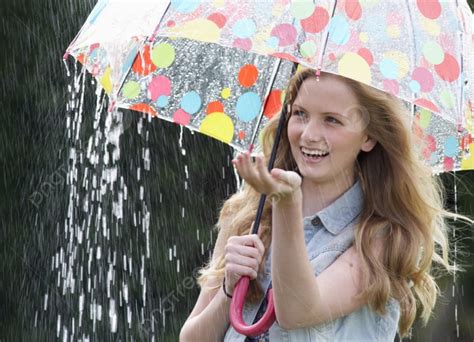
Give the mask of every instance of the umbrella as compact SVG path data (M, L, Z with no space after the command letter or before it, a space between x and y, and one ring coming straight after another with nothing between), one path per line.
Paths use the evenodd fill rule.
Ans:
M472 27L472 14L465 0L450 2L427 0L391 2L347 0L295 1L280 0L202 1L173 0L156 2L142 1L132 3L117 1L100 1L67 51L83 64L100 82L111 98L112 107L129 108L180 124L218 139L241 151L252 150L260 129L270 117L281 111L286 81L294 70L292 62L323 71L351 78L395 95L406 101L412 112L414 133L424 140L423 156L434 172L474 168L474 162L468 151L472 144L472 116L474 100L474 77ZM251 327L247 327L240 316L249 278L243 278L236 288L231 308L231 322L238 332L251 336L258 335L272 324L274 316L270 289L268 307L263 319ZM252 232L257 232L265 198L263 194ZM276 153L277 137L268 166L270 171Z

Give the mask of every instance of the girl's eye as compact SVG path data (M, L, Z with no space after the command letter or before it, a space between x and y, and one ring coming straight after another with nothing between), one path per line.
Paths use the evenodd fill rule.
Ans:
M332 116L327 116L326 119L327 122L338 124L342 124L341 123L339 120Z
M295 110L293 113L293 115L302 117L305 116L305 112L304 112L300 110Z

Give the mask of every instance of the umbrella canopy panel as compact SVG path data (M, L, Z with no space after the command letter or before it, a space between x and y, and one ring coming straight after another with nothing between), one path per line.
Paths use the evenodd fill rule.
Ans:
M149 113L154 116L183 125L191 129L210 136L226 143L241 151L249 149L251 143L256 143L257 131L274 115L280 112L285 95L284 90L290 77L293 63L286 60L250 53L244 50L224 47L216 44L199 42L187 39L172 39L160 37L153 42L144 46L134 63L117 97L117 106Z

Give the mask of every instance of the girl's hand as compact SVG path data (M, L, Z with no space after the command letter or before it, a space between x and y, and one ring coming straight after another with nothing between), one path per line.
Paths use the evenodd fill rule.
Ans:
M302 178L296 172L273 168L270 173L269 173L261 155L256 157L256 163L251 161L249 152L245 152L244 154L240 153L238 155L232 162L237 169L242 178L257 191L264 194L269 195L278 199L285 198L289 196L301 188Z
M225 269L226 291L227 293L232 294L236 283L242 276L247 276L252 280L257 278L259 267L263 259L265 248L261 240L257 234L251 234L253 235L235 236L231 236L228 240L224 250Z

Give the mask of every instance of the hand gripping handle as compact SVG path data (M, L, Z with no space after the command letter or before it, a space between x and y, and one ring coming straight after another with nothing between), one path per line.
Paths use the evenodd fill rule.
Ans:
M236 331L245 336L256 337L260 335L269 329L276 319L273 300L272 289L271 287L267 293L267 308L260 320L252 325L247 325L243 318L243 307L245 302L245 298L247 294L250 281L250 277L241 277L234 288L232 301L230 307L230 320L233 327Z

